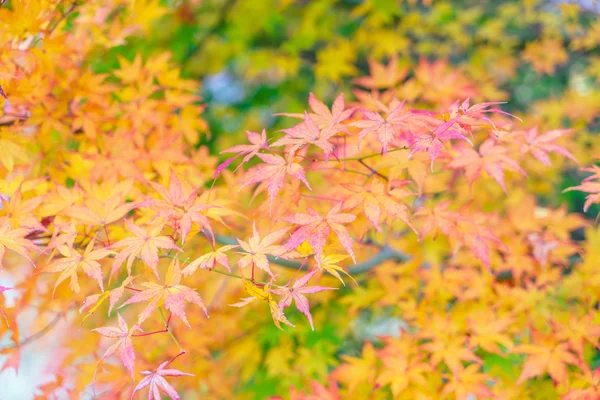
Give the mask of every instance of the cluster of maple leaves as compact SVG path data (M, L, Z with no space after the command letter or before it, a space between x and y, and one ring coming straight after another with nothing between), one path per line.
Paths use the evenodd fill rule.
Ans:
M0 286L0 292L20 291L20 303L50 301L70 311L73 301L81 308L76 321L103 338L93 366L93 388L118 393L130 387L140 363L153 366L133 388L132 396L148 386L149 399L180 397L165 377L193 376L168 366L185 358L193 342L177 325L180 320L194 334L202 329L218 330L231 315L221 309L239 308L240 319L260 319L265 312L277 327L292 326L292 303L314 331L325 314L312 315L310 302L320 302L340 287L309 283L328 279L326 272L344 284L344 275L377 274L366 286L355 285L341 301L351 313L370 303L395 307L411 328L388 335L378 349L366 341L361 358L348 356L332 373L329 388L316 382L311 390L321 398L339 398L338 383L344 384L345 395L363 398L379 387L389 388L394 396L492 397L514 389L499 376L496 387L489 384L491 373L483 370L484 355L526 354L517 382L516 386L547 374L556 385L566 385L571 367L597 390L599 375L589 367L589 349L597 347L600 331L591 310L600 283L594 253L598 239L590 238L584 252L569 239L570 232L588 225L581 218L537 205L527 189L526 175L532 161L550 167L552 153L577 162L563 144L569 129L543 130L501 110L501 103L461 100L426 108L399 98L395 90L360 92L350 105L340 93L330 107L311 93L305 113L275 114L300 120L279 132L247 132L248 142L222 151L233 156L218 164L205 147L197 147L198 131L206 128L192 82L182 80L166 54L145 61L138 55L131 62L119 57L119 68L103 75L81 67L94 54L99 36L107 47L118 45L130 34L139 10L92 2L79 8L74 31L60 30L73 9L15 2L8 16L25 22L1 34L9 57L0 92L4 103L0 129L1 196L0 219L0 265L21 279L15 287ZM8 366L18 366L22 341L15 308L1 310L13 341ZM366 90L399 69L393 60L387 65L372 63L372 75L355 81ZM598 167L589 168L594 175L575 188L589 193L586 208L599 200ZM69 389L72 396L81 388L69 381L68 361L82 361L69 354L56 389ZM116 353L129 376L101 378ZM565 280L561 273L571 267L567 258L578 251L586 262ZM576 398L590 387L578 383L566 388L567 397ZM148 350L157 336L169 338L154 355ZM290 398L305 398L304 391L291 390ZM72 58L65 56L64 46L71 42ZM201 320L215 310L216 322ZM206 281L222 278L215 290ZM99 27L100 32L87 32L91 22ZM510 188L522 197L507 198ZM529 329L532 337L520 338Z

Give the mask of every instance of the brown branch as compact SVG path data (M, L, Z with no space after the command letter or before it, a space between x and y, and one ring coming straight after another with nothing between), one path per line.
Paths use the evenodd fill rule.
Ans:
M57 313L55 317L45 326L40 330L34 334L21 341L17 344L18 343L11 344L0 348L0 350L20 348L34 341L39 339L47 334L66 314L69 310L76 308L76 304L72 304L64 313Z
M376 175L380 177L386 181L389 181L388 177L382 174L375 169L371 167L364 162L365 161L361 159L357 161L359 162L359 163L371 171L371 176L374 175Z
M62 21L72 13L73 13L75 9L78 5L78 1L76 0L74 1L73 1L71 5L67 11L63 13L61 13L61 15L57 21L53 23L51 23L47 33L49 35L57 28Z
M388 260L394 260L400 262L408 261L411 257L386 245L384 246L379 246L380 251L369 259L368 259L348 268L348 273L353 274L359 274L367 272L373 268ZM308 266L296 261L293 261L269 255L267 257L270 262L291 269L308 271ZM237 244L237 239L230 237L216 234L214 239L218 242L225 245L232 245Z

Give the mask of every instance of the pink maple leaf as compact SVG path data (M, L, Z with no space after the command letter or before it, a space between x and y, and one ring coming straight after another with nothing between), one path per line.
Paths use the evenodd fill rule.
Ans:
M109 347L100 360L101 361L110 356L118 349L120 358L124 366L131 375L133 382L134 378L134 373L135 355L131 335L137 330L141 331L141 328L136 324L129 331L127 323L117 312L118 318L118 327L104 327L93 329L93 330L108 338L115 338L118 340Z
M571 129L559 129L546 132L540 135L538 132L538 127L536 126L522 133L525 140L525 143L521 147L521 154L525 154L529 152L539 161L550 167L551 163L548 153L554 152L563 155L578 164L578 162L572 154L564 148L552 142L562 136L571 132Z
M587 177L582 181L581 185L570 187L564 190L563 193L566 192L577 190L587 193L586 199L583 210L587 212L591 205L595 203L600 202L600 167L594 165L588 168L582 168L583 171L590 172L594 174Z
M182 243L184 243L185 239L190 231L193 223L198 224L214 243L214 235L209 220L202 212L210 208L218 207L213 205L198 203L198 188L191 190L185 190L183 184L172 170L171 172L168 189L155 182L147 181L158 193L162 198L162 200L154 199L145 204L157 210L159 215L167 219L176 231L180 232Z
M516 161L507 155L508 151L506 148L496 145L495 141L490 138L480 145L479 152L466 146L457 148L457 154L451 162L447 166L453 169L464 169L467 180L470 185L479 177L482 169L499 184L505 193L507 192L504 177L504 170L508 169L520 172L522 175L527 176L526 172L520 167Z
M373 100L378 109L387 114L385 118L379 113L363 109L361 110L365 119L353 122L350 125L361 129L358 136L358 146L360 149L360 144L364 137L373 132L376 133L379 141L382 145L382 154L386 154L388 146L395 138L396 130L400 127L405 126L408 120L416 116L412 113L403 113L405 101L400 102L395 98L388 107L377 100Z
M323 150L325 155L326 161L328 161L329 157L333 152L335 146L328 140L341 130L332 125L322 129L315 123L309 114L305 112L304 117L304 121L291 128L282 130L286 135L272 144L272 147L279 147L287 145L291 145L287 153L292 156L301 148L307 145L312 144Z
M164 369L169 363L169 361L164 361L154 372L150 371L142 371L141 374L145 376L137 385L134 390L131 397L132 399L137 392L149 386L148 400L162 400L161 391L167 395L173 400L181 400L175 389L166 381L165 376L172 376L176 377L183 376L193 376L195 374L185 373L175 369Z
M284 245L286 252L295 249L307 240L315 252L315 255L319 268L322 262L323 248L326 243L326 239L330 235L331 231L335 232L340 242L356 263L352 248L352 240L346 229L342 224L346 224L352 222L356 219L356 215L345 213L339 213L343 204L341 201L329 211L325 218L321 216L313 209L307 208L308 214L298 213L283 217L282 220L301 226L292 234L288 242Z
M146 307L140 314L138 318L137 324L141 325L162 302L167 310L171 311L173 315L179 317L189 328L190 326L185 313L185 301L199 306L208 317L208 311L200 295L193 289L180 284L181 278L180 262L176 257L171 263L166 274L164 286L153 282L143 282L140 286L144 287L144 290L135 294L119 307L119 309L127 305L141 302L150 301Z
M310 309L309 301L305 295L316 293L327 290L336 290L336 288L317 286L313 286L307 287L306 285L308 282L318 270L316 269L301 278L296 280L292 286L293 287L285 287L277 289L271 289L271 292L277 295L284 296L279 303L279 307L283 310L294 302L298 310L306 316L309 321L312 330L314 331L314 326Z
M458 100L449 107L449 119L456 119L458 124L463 128L470 132L471 132L473 126L476 126L478 120L483 120L496 128L495 124L489 119L486 113L495 113L505 115L519 120L521 119L514 115L497 108L490 108L497 105L504 104L507 102L488 102L476 104L470 106L470 99L468 98L461 103Z
M264 129L260 134L255 132L247 131L248 140L251 144L238 145L220 152L222 153L238 153L237 155L226 160L218 166L214 174L215 178L236 159L244 154L242 164L248 162L253 157L258 154L259 151L268 147L268 141L266 136L266 132Z
M347 126L342 124L341 123L349 118L356 109L356 108L345 109L344 95L343 93L337 96L333 103L331 111L329 109L323 102L319 100L310 92L309 99L309 105L313 112L308 114L320 129L331 127L339 131L348 132ZM306 115L297 113L278 113L277 115L303 119Z
M410 158L416 151L426 151L429 153L431 160L431 169L433 172L433 164L438 157L443 147L443 142L453 139L460 139L471 143L468 138L463 135L459 130L452 128L456 121L457 120L451 120L440 124L435 130L428 132L423 132L415 133L409 140L409 144L412 150L408 157Z
M271 205L279 192L283 186L286 174L292 176L302 181L310 190L311 188L306 178L305 172L301 165L295 162L287 161L281 156L270 154L258 154L257 156L266 164L260 164L250 169L241 183L240 190L247 185L265 181Z

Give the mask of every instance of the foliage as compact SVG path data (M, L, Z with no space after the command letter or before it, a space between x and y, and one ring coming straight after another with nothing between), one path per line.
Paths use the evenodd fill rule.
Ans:
M90 396L124 398L129 396L231 398L405 398L409 399L474 398L595 398L599 396L600 280L600 230L580 213L571 212L560 192L577 193L569 203L593 214L600 190L594 156L598 154L598 60L590 55L598 48L600 20L593 12L574 5L555 6L538 1L517 2L273 1L108 1L11 0L0 7L2 53L0 135L0 268L12 282L0 291L14 300L3 305L1 327L8 337L0 350L7 358L1 368L18 370L27 345L52 331L60 321L67 326L52 348L54 381L39 388L39 398ZM203 105L196 79L226 69L243 82L253 103L219 104L210 93ZM273 118L256 118L273 98ZM25 329L23 321L34 309L36 321ZM247 138L223 135L229 130L245 132Z

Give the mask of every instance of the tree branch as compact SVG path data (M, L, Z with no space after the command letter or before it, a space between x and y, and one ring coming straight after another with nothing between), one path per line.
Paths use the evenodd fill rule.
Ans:
M75 303L68 308L66 312L58 312L52 320L44 327L34 334L19 342L18 344L14 343L0 348L0 350L15 348L19 348L23 347L28 344L39 339L48 333L61 319L66 318L67 312L77 307L76 306Z
M387 246L380 246L380 251L369 259L348 268L348 272L352 275L364 273L379 265L385 261L389 260L393 260L401 262L410 260L410 256L396 250L386 245ZM268 255L267 257L270 262L291 269L308 271L308 266L299 262ZM236 245L238 241L234 238L216 234L214 239L219 243L225 245Z

